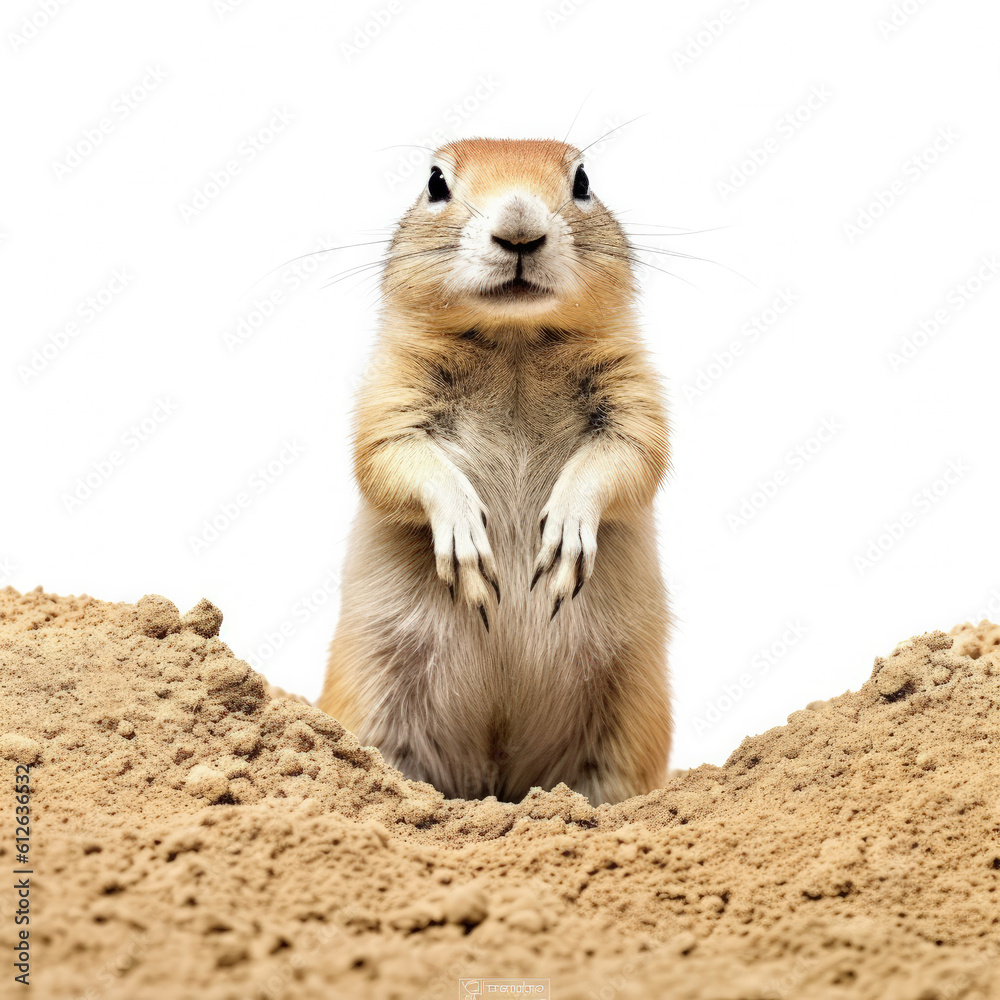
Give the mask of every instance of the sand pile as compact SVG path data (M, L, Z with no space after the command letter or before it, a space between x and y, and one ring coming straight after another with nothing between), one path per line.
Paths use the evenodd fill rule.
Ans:
M2 895L3 995L98 999L455 998L460 976L549 977L555 1000L579 998L979 998L1000 994L1000 627L986 623L920 636L878 660L863 688L793 713L787 725L745 740L725 765L683 772L654 794L598 810L563 787L518 803L446 801L428 785L405 781L332 719L298 700L270 695L264 682L217 637L222 615L206 601L182 617L166 598L146 597L135 606L0 590L0 766L4 771L3 816L12 831L14 763L31 764L31 991L11 982L15 896L9 888ZM0 837L0 866L17 868L11 836Z

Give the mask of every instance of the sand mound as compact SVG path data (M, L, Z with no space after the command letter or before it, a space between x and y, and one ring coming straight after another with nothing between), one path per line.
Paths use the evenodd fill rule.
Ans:
M531 795L519 805L445 800L429 786L404 780L331 718L299 700L269 694L265 682L216 638L222 615L205 601L183 617L166 598L151 596L133 605L8 590L0 591L0 740L8 830L13 830L13 762L32 764L31 992L45 998L407 998L456 997L459 976L547 977L555 998L900 998L953 1000L1000 995L1000 627L985 623L917 637L877 661L863 688L795 712L784 726L745 740L723 767L705 766L675 776L663 790L598 810L565 788ZM0 898L7 996L14 936L12 891ZM13 841L0 839L0 864L16 869Z

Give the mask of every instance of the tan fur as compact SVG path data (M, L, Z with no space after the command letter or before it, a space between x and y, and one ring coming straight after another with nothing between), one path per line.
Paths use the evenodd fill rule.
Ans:
M432 212L425 192L403 218L388 252L378 346L357 404L354 461L363 502L354 525L344 572L341 610L320 705L409 777L430 781L451 796L519 799L533 786L549 788L562 780L597 803L644 793L663 781L671 732L665 657L669 615L657 557L652 503L668 464L667 431L658 382L637 337L630 255L621 227L595 197L581 204L571 198L576 149L555 141L474 139L448 144L435 155L451 177L452 199ZM489 242L490 227L503 225L519 240L518 227L549 226L549 268L567 287L535 304L482 299L478 268L506 268L506 257ZM482 248L468 235L483 226Z

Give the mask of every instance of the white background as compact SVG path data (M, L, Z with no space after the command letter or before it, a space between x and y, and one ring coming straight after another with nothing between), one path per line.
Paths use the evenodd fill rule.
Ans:
M559 137L583 144L640 115L587 154L592 186L642 244L695 255L704 261L650 254L642 274L645 334L670 389L675 473L660 502L662 558L679 614L671 654L677 724L675 766L723 761L745 735L782 723L790 711L864 683L875 657L910 635L1000 610L996 536L997 486L998 232L997 7L985 0L707 3L398 1L351 3L186 0L170 4L41 2L4 5L0 91L4 96L0 260L4 429L0 583L129 601L160 592L185 609L205 595L224 609L223 639L282 687L317 696L336 619L336 576L356 499L348 462L351 396L373 340L377 271L337 279L349 268L379 260L379 244L285 262L319 248L383 239L425 181L424 146L464 135ZM197 552L192 543L215 516L225 527ZM243 490L251 501L226 525L225 507ZM782 294L794 302L779 318L766 310ZM97 484L81 501L78 480Z

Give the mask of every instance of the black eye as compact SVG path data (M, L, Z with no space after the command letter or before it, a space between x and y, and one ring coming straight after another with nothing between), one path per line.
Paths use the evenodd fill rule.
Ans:
M573 187L573 195L574 199L584 200L590 198L590 184L589 179L582 165L579 165L576 171Z
M428 183L428 193L430 202L436 202L447 201L451 196L451 192L440 168L436 166L432 167L430 177Z

